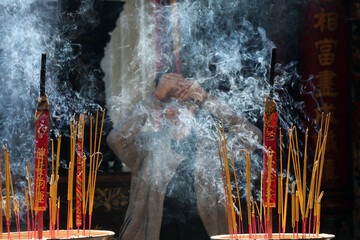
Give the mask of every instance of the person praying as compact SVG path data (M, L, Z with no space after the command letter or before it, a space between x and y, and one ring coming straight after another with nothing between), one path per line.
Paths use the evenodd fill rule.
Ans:
M221 169L217 144L217 137L216 122L223 119L229 144L234 144L235 148L246 148L250 151L258 147L262 139L262 134L260 130L246 119L233 111L226 102L204 90L197 79L185 79L182 74L172 73L166 73L156 79L155 91L144 100L136 104L122 120L119 124L112 129L107 138L107 143L120 160L124 162L132 171L131 187L128 207L124 221L120 231L120 239L127 240L173 240L209 239L213 235L222 234L228 232L227 215Z

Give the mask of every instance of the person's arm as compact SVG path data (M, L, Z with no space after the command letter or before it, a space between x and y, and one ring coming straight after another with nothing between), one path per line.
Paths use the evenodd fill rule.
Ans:
M174 94L178 94L186 89L190 84L184 80L182 76L178 74L171 73L169 74L164 74L155 90L154 94L152 94L147 98L135 106L124 118L110 133L107 139L107 143L116 155L129 167L134 171L138 168L147 153L146 140L145 134L140 132L149 116L158 110L162 111L164 108L164 102L170 100Z
M127 165L132 171L136 171L147 153L147 152L145 135L141 133L141 130L149 116L155 113L157 109L160 109L162 104L160 100L156 98L152 93L151 95L141 102L134 106L132 110L123 118L121 122L112 129L107 138L107 142L110 147L117 157Z
M224 125L228 127L231 132L237 137L241 144L250 151L252 151L261 146L262 134L261 130L245 118L237 115L229 106L226 102L212 95L208 94L206 100L202 103L202 107L207 110L215 117L219 119L224 121Z
M188 80L190 83L189 87L182 91L178 97L179 101L190 100L194 100L198 102L202 107L210 112L214 116L219 119L223 120L225 124L239 140L242 145L251 151L255 149L260 146L262 139L262 133L259 128L258 128L246 119L246 118L238 116L229 106L226 102L212 95L207 93L200 85L197 80Z

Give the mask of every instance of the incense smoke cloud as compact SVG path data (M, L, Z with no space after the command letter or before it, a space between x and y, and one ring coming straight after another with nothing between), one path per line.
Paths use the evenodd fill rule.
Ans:
M262 121L264 110L264 100L271 88L268 82L270 66L271 50L275 45L269 38L265 29L267 20L267 9L264 1L225 1L207 0L199 1L185 0L178 2L177 8L179 21L180 57L182 74L189 79L197 79L203 88L213 95L226 102L229 107L240 116L245 117L255 125L262 129ZM134 49L131 63L128 67L133 70L131 78L125 74L121 76L120 82L126 81L126 89L134 89L143 88L135 84L152 86L156 75L153 71L155 63L161 66L160 72L175 72L174 59L172 52L172 38L171 7L167 5L157 9L156 15L161 19L160 25L163 32L159 40L162 51L158 53L158 57L154 59L154 15L151 10L155 7L151 4L143 6L139 3L140 9L128 16L123 16L125 25L128 18L142 19L133 31L138 31L139 39ZM279 125L283 129L283 149L287 149L285 142L286 129L293 125L298 127L299 131L305 132L304 124L302 118L308 119L303 103L295 96L302 94L314 95L313 85L306 88L300 88L301 79L297 72L297 62L291 62L283 64L276 64L276 74L273 99L278 103ZM205 152L197 154L204 157L200 161L205 165L212 161L219 161L216 143L218 138L215 123L216 118L201 110L195 118L185 118L181 120L195 129L198 138L203 138L211 142ZM236 169L240 169L238 178L241 195L246 196L246 169L244 157L239 157L238 150L245 147L238 143L238 139L243 139L254 144L258 140L246 132L240 132L235 136L227 133L228 148L233 144ZM118 95L109 96L112 116L122 115L122 111L132 105L134 91L123 91ZM251 168L252 172L253 195L259 198L260 174L263 165L261 150L261 142L257 145L258 151L252 154ZM221 176L209 170L207 184L222 184ZM173 172L160 164L162 169L160 177ZM163 143L154 139L151 145L154 149ZM141 93L144 98L149 94L149 87ZM163 156L167 155L167 148L161 148ZM158 156L161 162L169 161L164 157ZM291 4L299 6L299 1L291 1ZM292 10L288 13L296 16L297 12ZM295 37L289 28L289 36ZM130 30L125 27L125 36ZM148 74L142 82L144 73ZM220 169L219 163L217 163L216 168ZM129 46L119 46L124 49ZM156 186L158 180L153 180Z
M47 53L46 92L49 96L51 120L50 127L50 137L56 138L56 128L60 129L60 134L67 135L69 120L75 112L79 113L100 107L93 101L96 100L93 81L94 73L86 69L76 69L70 64L77 61L77 55L81 53L79 46L73 45L70 40L94 27L98 23L98 19L85 17L94 10L94 0L81 1L76 11L76 18L69 18L59 2L53 1L31 0L1 0L0 5L0 85L0 142L7 145L10 153L10 161L16 196L20 203L22 208L26 208L23 190L23 185L27 185L26 181L27 175L25 167L27 163L26 157L30 158L31 172L33 173L34 150L35 146L34 117L35 109L39 94L40 65L41 53ZM59 80L59 75L73 71L83 72L81 81L87 80L88 85L83 87L77 92L73 91L68 82ZM60 75L64 80L69 76ZM68 159L68 156L61 156L62 159ZM67 164L63 160L61 164ZM2 150L2 160L4 155Z

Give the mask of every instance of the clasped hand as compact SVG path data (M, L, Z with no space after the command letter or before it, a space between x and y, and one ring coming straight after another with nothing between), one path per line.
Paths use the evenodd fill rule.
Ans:
M185 80L181 74L173 73L168 74L164 74L161 79L157 87L156 87L154 95L159 99L163 101L170 102L168 101L176 100L182 102L190 100L194 100L202 102L206 101L207 95L206 91L205 91L196 80Z

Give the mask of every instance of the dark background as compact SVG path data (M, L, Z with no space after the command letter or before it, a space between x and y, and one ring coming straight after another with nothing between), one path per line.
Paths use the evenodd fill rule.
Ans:
M346 17L346 25L347 29L346 38L347 49L346 56L348 63L348 76L346 83L348 88L346 133L347 159L337 159L346 166L345 180L347 187L341 191L325 184L323 189L330 192L329 196L324 196L325 206L323 210L321 232L336 234L336 239L356 239L359 234L356 229L360 222L359 203L355 200L360 194L358 186L360 173L359 165L360 161L360 152L359 148L360 140L359 130L360 122L360 81L357 77L360 73L360 21L350 10L351 3L354 11L360 11L360 7L354 10L360 2L355 0L344 5L343 13ZM124 3L119 1L94 1L94 9L85 17L98 19L98 23L90 25L76 16L80 1L76 1L61 1L53 4L59 4L61 21L76 22L82 29L80 36L72 31L65 32L64 37L70 40L73 45L73 55L78 57L67 60L58 56L58 61L62 66L59 76L61 80L60 89L64 89L64 95L68 94L65 89L69 86L77 92L85 99L91 97L93 101L105 108L105 96L103 79L104 74L99 64L104 55L104 48L110 40L109 32L114 29L117 19L121 13ZM122 170L121 163L109 149L103 141L102 150L105 156L98 177L93 224L94 228L111 230L118 234L126 209L129 193L131 174ZM266 28L269 37L276 45L278 49L278 63L286 63L292 61L299 61L299 70L307 63L301 61L303 16L306 8L301 3L294 1L269 1L263 19L253 19ZM94 78L91 84L95 84L92 89L97 89L95 100L92 94L87 96L87 91L83 91L83 86L87 85L86 79L81 76L90 74ZM106 115L103 140L104 139L112 127L111 119ZM60 180L60 195L66 194L67 178L65 177ZM66 219L63 213L61 223L62 228L66 228ZM300 100L300 93L293 92L294 98ZM69 141L64 137L63 147L68 146ZM62 168L63 176L66 176L66 169ZM282 22L282 26L273 23L276 22ZM292 31L283 31L290 27ZM88 110L93 113L93 109ZM336 192L341 192L341 196Z

